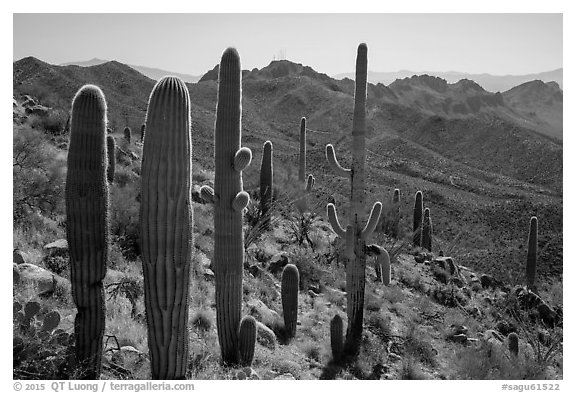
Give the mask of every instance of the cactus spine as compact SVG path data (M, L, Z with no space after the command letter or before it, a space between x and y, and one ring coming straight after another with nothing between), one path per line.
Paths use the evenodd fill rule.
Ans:
M297 325L298 307L299 274L299 272L296 266L292 264L288 264L283 268L281 283L281 296L284 322L287 335L288 338L293 338L296 334Z
M255 319L251 316L246 316L242 318L240 325L238 334L239 340L239 364L244 367L250 366L253 362L255 347L257 336L257 323Z
M428 207L424 211L424 216L422 225L421 246L430 252L432 251L432 223L430 215L430 211Z
M413 213L413 242L414 246L420 247L421 245L422 219L423 221L423 196L422 191L417 191L415 197L415 201Z
M219 69L217 112L215 128L215 190L202 186L201 195L209 202L214 203L214 260L216 292L217 327L222 359L225 364L236 364L240 361L238 336L241 312L243 264L244 258L243 210L249 202L249 196L243 189L242 172L249 164L252 157L250 149L241 146L241 73L239 53L233 48L228 48L223 53Z
M109 183L113 183L115 172L115 165L116 161L115 150L115 140L112 135L108 135L106 139L107 143L108 162L107 173L107 179Z
M190 100L188 90L184 83L176 77L164 77L154 86L149 99L146 123L148 134L143 150L140 219L140 235L142 247L146 316L148 329L148 342L153 379L185 379L188 354L188 314L190 271L193 248L193 214L191 197L192 163L192 142L190 126Z
M132 143L131 142L131 131L130 127L125 127L124 132L124 137L128 144Z
M263 148L263 155L261 163L260 178L260 192L261 214L264 215L268 214L272 203L273 181L273 147L271 141L265 141Z
M334 361L338 362L341 358L343 353L344 348L343 339L343 322L341 317L337 313L333 318L330 323L330 337L332 353Z
M519 350L519 339L517 334L513 332L511 332L508 336L508 347L510 352L516 357L518 356Z
M346 169L340 166L336 158L332 144L326 146L326 153L327 159L333 170L339 175L351 179L351 190L349 224L345 230L340 226L333 203L327 206L329 219L333 230L341 237L346 239L347 256L349 260L346 267L347 314L348 320L345 347L345 353L355 357L358 353L363 327L363 314L365 283L366 253L366 240L372 233L378 222L382 207L380 201L374 204L367 223L363 228L360 216L365 208L365 163L366 153L365 144L366 122L367 70L367 44L360 44L358 48L356 64L355 100L352 133L352 169Z
M536 290L535 284L536 270L537 257L538 237L538 221L537 217L533 216L530 221L530 227L528 243L528 251L526 268L527 284L527 288L531 290Z
M68 167L65 190L65 198L67 221L67 238L70 256L70 270L73 300L78 310L75 321L75 355L81 378L90 379L98 379L100 375L102 356L103 338L105 327L105 301L102 281L106 273L109 240L108 229L108 186L106 176L107 159L106 138L107 107L104 95L98 87L91 85L85 85L77 92L72 104L71 132L68 156Z

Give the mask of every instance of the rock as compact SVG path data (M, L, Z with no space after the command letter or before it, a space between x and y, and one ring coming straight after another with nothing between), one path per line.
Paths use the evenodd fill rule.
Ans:
M274 350L276 349L276 345L277 339L275 333L269 328L260 322L257 322L257 341L263 346L269 349Z
M538 307L540 304L544 303L542 299L537 294L526 288L522 287L515 287L514 292L516 295L521 306L526 309L530 309Z
M271 259L268 266L268 270L273 274L275 274L281 272L284 267L289 263L288 255L285 253L281 253L274 255Z
M135 153L131 151L130 152L130 156L131 160L136 161L139 159L139 156Z
M451 282L455 285L460 288L464 288L465 285L463 281L458 277L453 277L452 279L451 277Z
M516 332L516 328L512 325L510 324L506 321L499 321L496 325L495 329L503 335L506 336L512 332Z
M277 380L295 380L294 376L293 375L289 373L285 373L280 375L275 378Z
M36 105L32 106L28 106L25 108L25 112L30 115L31 114L41 116L47 116L49 112L50 108L47 107L42 105Z
M27 107L32 107L38 105L38 102L32 97L28 95L24 95L23 99L22 106Z
M20 283L20 272L17 264L15 263L13 263L13 285L16 286Z
M37 294L40 296L51 296L55 291L57 286L70 287L70 284L68 280L38 266L28 263L24 263L18 266L22 283L33 283L37 288Z
M466 334L456 334L452 336L451 335L450 339L455 342L460 343L464 343L468 341L468 336L467 338Z
M258 321L262 323L267 326L273 326L278 323L281 319L278 313L268 308L263 302L258 299L252 299L247 302L248 312L251 315Z
M402 357L396 353L390 352L388 355L388 359L392 362L402 361Z
M308 295L313 298L318 297L319 295L313 291L312 290L308 290Z
M260 266L256 265L250 265L247 269L252 275L253 277L258 278L264 275L265 272L264 271Z
M280 374L277 372L272 370L269 370L265 371L263 378L269 380L274 379Z
M537 308L540 317L547 326L553 326L557 318L557 314L550 307L550 306L545 303L541 303Z
M454 275L458 275L458 270L457 265L456 265L451 257L438 257L433 260L433 264L439 267L447 272L452 276Z
M68 250L68 244L66 239L59 239L44 246L44 250L45 249L49 251L58 250Z
M241 370L237 372L234 379L239 380L246 380L247 378L247 376L245 372Z
M308 288L309 291L313 291L314 293L319 294L321 293L320 286L318 285L310 285Z
M134 370L138 366L140 366L145 359L146 355L138 350L131 346L124 346L120 348L120 350L115 352L112 356L112 362L130 370Z
M496 287L496 283L493 277L489 275L485 274L482 274L480 278L480 282L482 286L482 288L486 289L491 288L495 289Z
M257 373L250 367L244 367L242 370L246 375L248 379L254 380L258 380L260 379Z
M504 343L504 339L505 339L503 335L497 331L492 329L488 329L490 330L485 331L482 337L484 341L485 341L492 345L500 346Z
M18 265L28 262L26 260L27 256L26 255L23 251L16 249L14 249L13 252L13 263L15 263Z
M466 326L462 325L451 325L452 335L466 334L468 333L468 329Z

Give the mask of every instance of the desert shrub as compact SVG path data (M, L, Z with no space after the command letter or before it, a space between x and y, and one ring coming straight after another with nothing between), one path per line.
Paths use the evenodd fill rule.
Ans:
M60 152L49 143L45 135L38 131L25 129L14 133L13 148L13 215L15 224L21 224L33 213L41 213L47 217L54 218L64 213L65 159L65 155Z
M427 379L425 375L422 371L420 367L414 359L413 357L409 356L402 359L402 365L399 376L403 380L420 380Z
M436 366L435 352L431 344L425 340L427 339L422 332L418 329L418 325L413 321L409 321L404 340L404 347L405 353L411 355L425 364L432 366Z
M114 300L121 294L131 303L131 317L136 319L137 313L137 302L144 296L143 278L140 276L128 275L123 277L120 281L106 285L106 289L108 293L108 300Z
M56 135L60 134L64 132L65 128L69 115L66 111L60 110L48 110L47 114L43 116L35 115L30 115L28 118L28 123L32 128L37 129L42 129L52 134Z
M198 310L193 316L191 321L193 326L197 329L202 332L206 332L210 330L212 326L212 322L210 316L210 314L205 310Z
M374 312L367 315L365 322L366 328L378 337L384 342L388 342L392 336L391 319L390 315L387 313L378 313Z
M431 297L436 300L440 304L449 307L453 307L464 306L468 304L468 299L464 295L462 291L456 286L452 284L448 285L439 284L431 289Z
M286 216L289 233L295 243L302 246L305 242L314 250L315 246L310 236L312 232L313 224L320 218L314 213L294 211Z
M136 200L137 191L135 186L120 188L112 184L110 196L111 203L110 204L110 232L114 241L119 247L125 259L133 262L140 254L138 216L139 218L139 204Z
M65 275L67 274L62 274L67 272L69 268L69 259L60 255L55 255L53 256L49 256L45 258L44 263L47 269L59 275Z

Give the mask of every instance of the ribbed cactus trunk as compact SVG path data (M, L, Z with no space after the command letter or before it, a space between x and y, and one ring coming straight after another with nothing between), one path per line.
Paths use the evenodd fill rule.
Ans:
M430 211L428 207L424 211L424 216L422 224L421 245L422 247L430 252L432 251L432 221L430 215Z
M423 221L423 195L421 191L417 191L415 195L415 201L413 213L413 242L414 246L420 247L421 245L422 219Z
M527 284L527 288L531 290L535 290L536 288L535 284L536 272L537 255L538 239L538 221L537 217L531 217L530 223L530 227L528 243L528 251L526 268Z
M334 361L339 362L341 359L343 352L343 322L341 317L337 313L333 318L330 323L330 336L331 348Z
M237 364L239 360L238 333L241 313L243 262L244 258L243 221L243 211L249 200L248 194L243 191L242 170L250 163L251 155L249 149L241 148L241 76L240 57L235 49L229 48L223 53L219 69L219 77L217 111L215 129L214 243L215 289L217 317L217 327L222 359L225 364Z
M299 272L296 266L292 264L289 264L284 267L282 274L281 287L281 297L284 321L286 334L288 338L292 338L296 335L298 311L299 274Z
M108 164L107 171L107 178L109 183L113 183L115 172L116 155L115 154L115 140L112 135L108 135L106 139L107 143Z
M269 141L265 141L263 148L263 153L260 171L260 194L261 214L264 216L268 214L272 204L273 194L273 144ZM268 223L269 219L265 221Z
M188 355L188 313L191 259L193 251L193 213L191 197L192 183L192 142L190 124L190 100L188 90L184 83L176 77L164 77L154 87L149 100L147 116L147 135L143 150L141 178L140 235L141 239L148 341L153 379L184 379L186 374Z
M124 137L128 144L132 143L131 142L131 129L129 127L125 127L124 132Z
M298 209L302 212L307 211L307 202L306 193L311 189L311 185L309 186L308 180L306 176L306 118L302 117L300 126L299 147L299 163L298 180L300 187L304 190L302 196L298 200L296 205Z
M346 238L346 245L348 261L346 268L347 309L348 324L346 334L345 351L348 356L355 357L358 353L363 327L363 315L365 284L366 252L366 240L372 233L378 222L382 206L380 202L375 202L365 227L359 214L363 214L365 203L365 161L366 153L365 144L366 120L367 68L367 48L365 44L359 44L356 63L356 80L355 99L352 136L352 169L344 169L338 164L332 145L327 145L326 152L328 161L339 176L350 177L351 184L349 225L345 231L339 224L333 203L328 205L328 214L333 230L340 236Z
M146 124L144 124L146 123L142 124L141 129L141 141L143 144L145 134Z
M72 105L71 133L68 155L68 166L65 190L67 236L70 258L70 271L73 300L77 308L75 323L75 353L78 379L98 379L100 375L102 356L103 338L105 327L105 301L102 281L106 275L109 242L108 227L108 186L106 176L107 159L106 144L106 136L107 108L105 98L101 90L97 86L87 85L80 89L74 98Z

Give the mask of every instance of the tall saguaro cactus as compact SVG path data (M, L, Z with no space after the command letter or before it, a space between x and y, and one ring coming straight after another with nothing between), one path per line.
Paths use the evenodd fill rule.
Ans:
M426 208L424 211L424 215L422 223L421 242L421 247L431 252L432 250L432 235L433 231L432 222L430 215L430 209Z
M420 247L421 245L422 219L423 221L423 196L422 191L418 191L415 195L415 201L413 213L413 242L414 246Z
M252 156L250 149L241 146L241 70L239 53L233 48L228 48L223 53L219 69L219 76L217 110L215 129L215 171L214 190L206 186L202 187L201 194L206 201L214 204L214 261L215 270L217 327L222 359L225 364L239 364L240 345L238 336L241 313L243 262L244 258L243 211L249 201L249 195L243 189L242 172L250 163ZM249 349L243 349L242 353L248 353Z
M188 322L190 271L193 248L193 213L191 197L192 177L192 142L190 124L190 97L186 85L177 77L164 77L155 85L150 96L146 120L147 135L143 150L140 219L140 231L144 280L146 316L148 328L148 343L151 361L153 379L185 379L188 356Z
M265 141L263 148L263 155L261 163L260 176L260 195L261 211L262 215L266 215L271 207L273 195L273 144L269 141Z
M382 207L380 202L375 202L365 227L360 216L364 213L365 203L365 165L366 151L365 144L366 122L367 68L367 44L359 44L356 63L355 101L352 134L352 169L346 169L340 166L336 158L332 144L326 146L326 154L328 162L336 173L341 176L351 178L351 195L350 200L349 223L346 230L342 228L338 220L334 204L328 204L327 208L329 220L334 231L338 235L346 240L346 253L349 260L346 267L346 281L348 325L346 334L345 351L348 355L354 356L358 354L363 327L363 315L365 284L366 252L366 240L373 232L378 222Z
M70 270L73 299L78 311L75 320L75 353L79 378L98 379L100 375L102 356L103 338L105 327L105 301L102 281L106 275L109 242L108 227L108 186L106 176L107 161L106 138L107 107L104 95L98 87L91 85L85 85L77 92L72 104L71 134L67 161L68 167L65 190L67 233L70 257Z
M112 135L108 135L106 139L107 145L108 162L107 173L107 178L109 183L113 183L115 172L116 155L115 154L115 140Z
M537 217L533 216L530 221L530 227L528 243L528 251L526 268L527 284L527 288L531 290L535 289L536 266L537 260L538 234L538 221Z

